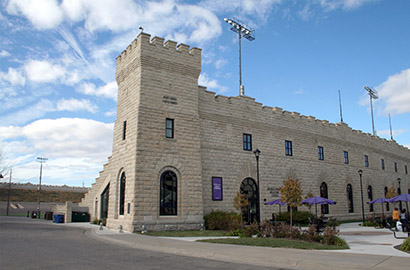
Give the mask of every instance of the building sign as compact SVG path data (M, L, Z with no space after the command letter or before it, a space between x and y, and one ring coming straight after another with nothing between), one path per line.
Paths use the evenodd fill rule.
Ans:
M267 190L272 196L273 197L277 197L279 196L280 188L268 187Z
M212 177L212 199L215 201L221 201L223 200L222 185L222 178L220 177Z

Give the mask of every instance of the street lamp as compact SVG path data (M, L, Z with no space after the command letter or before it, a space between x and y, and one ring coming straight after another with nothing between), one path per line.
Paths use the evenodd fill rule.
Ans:
M40 219L40 199L41 189L42 173L42 169L43 163L44 163L49 159L41 157L37 157L37 161L41 163L40 170L39 186L38 189L37 207L37 218Z
M254 152L257 164L257 219L259 225L260 223L260 195L259 172L259 158L261 151L258 149L257 148Z
M401 178L397 178L398 184L399 185L398 190L398 195L401 195L401 188L400 184L401 182ZM399 204L400 212L402 209L402 203L400 200Z
M241 60L241 38L243 37L251 41L255 40L254 31L255 30L245 24L239 20L235 18L235 20L226 18L223 20L233 26L229 29L236 33L238 33L239 45L239 79L240 95L244 95L244 87L242 84Z
M360 187L361 197L362 213L362 226L364 222L365 221L364 208L363 194L362 181L362 176L363 172L360 168L358 171L360 178Z

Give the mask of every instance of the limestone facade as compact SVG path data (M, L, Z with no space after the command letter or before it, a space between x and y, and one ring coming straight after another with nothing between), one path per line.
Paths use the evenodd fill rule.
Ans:
M342 219L361 218L360 184L358 170L364 171L362 180L364 199L368 201L368 189L371 185L373 199L384 196L384 190L394 185L397 189L397 179L401 178L401 191L406 194L410 187L410 150L397 144L394 140L387 140L351 129L344 123L334 124L297 113L264 106L248 96L227 97L215 94L198 85L198 78L201 71L201 50L170 41L164 43L164 39L141 33L117 59L116 79L118 84L117 117L114 128L113 153L81 204L88 207L92 219L107 215L107 226L116 229L121 225L125 231L140 231L144 225L147 230L182 229L197 229L203 225L203 216L214 210L234 211L233 199L245 179L257 182L256 160L253 151L259 148L261 219L268 219L279 209L262 203L280 197L278 190L290 173L301 180L303 194L310 192L320 197L320 186L326 183L328 198L338 202L329 208L329 215ZM169 171L175 178L175 213L163 215L160 210L162 177ZM213 200L212 177L222 178L222 200ZM350 184L352 192L353 211L349 211L347 189ZM285 140L292 143L292 155L285 155ZM167 119L172 121L172 138L167 138ZM244 150L244 136L250 140L246 146L252 148ZM374 205L374 212L381 212L381 205ZM323 150L322 161L318 155L319 146ZM108 202L108 210L103 211L103 201ZM369 206L365 203L365 214L369 213ZM126 180L121 187L121 178ZM369 160L365 166L365 155ZM344 159L347 152L348 160ZM103 200L104 194L108 200ZM383 159L384 170L381 165Z

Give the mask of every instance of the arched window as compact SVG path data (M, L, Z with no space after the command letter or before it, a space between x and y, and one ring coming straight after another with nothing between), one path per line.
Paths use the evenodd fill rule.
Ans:
M242 210L243 219L246 224L250 224L253 222L259 220L257 219L258 211L258 206L257 187L256 183L253 179L249 178L245 178L247 179L243 180L240 189L240 191L245 197L248 201L248 205L247 208L243 209Z
M121 175L120 180L120 186L119 203L119 213L120 215L124 215L124 210L125 198L125 194L126 178L125 173L124 171Z
M353 193L351 184L348 184L346 190L348 206L348 211L349 213L353 213L354 212L353 199Z
M109 197L109 190L110 184L108 184L101 195L100 215L100 219L105 219L108 217L108 213Z
M321 186L320 184L320 196L324 198L328 199L328 191L327 184L325 182L322 182ZM329 208L328 204L324 205L321 205L321 213L324 214L329 214Z
M384 190L384 194L386 198L388 191L388 187L385 187ZM386 211L390 211L389 203L386 203Z
M168 171L163 172L160 179L160 215L177 215L177 178L176 174L172 171Z
M367 190L368 196L369 201L373 201L373 198L372 189L371 185L369 185ZM369 204L369 210L370 212L374 212L374 209L373 204Z

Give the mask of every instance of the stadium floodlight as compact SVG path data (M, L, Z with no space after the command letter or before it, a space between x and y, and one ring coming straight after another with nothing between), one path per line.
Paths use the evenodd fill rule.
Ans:
M38 189L37 207L37 218L40 219L40 203L41 189L42 175L42 171L43 163L44 163L49 159L42 157L37 157L37 161L41 163L40 170L39 184Z
M364 89L369 92L368 93L370 98L371 114L372 123L373 133L374 136L377 135L376 132L374 125L373 111L372 104L372 99L378 99L377 92L378 91L376 91L370 87L366 86L364 86Z
M239 20L235 18L233 19L224 18L225 23L226 22L232 26L230 30L238 34L239 46L239 83L240 95L244 95L244 87L242 84L242 79L241 60L241 38L243 37L250 41L251 41L255 40L254 29L248 26Z

